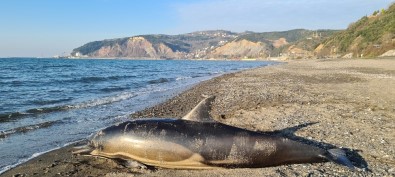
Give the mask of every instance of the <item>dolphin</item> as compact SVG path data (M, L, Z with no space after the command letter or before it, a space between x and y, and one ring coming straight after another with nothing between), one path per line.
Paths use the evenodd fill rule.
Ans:
M347 158L343 150L339 149L331 149L327 150L317 147L288 139L288 138L266 132L257 132L244 129L223 124L212 119L209 113L211 106L211 102L216 98L214 96L203 99L190 113L180 119L173 118L165 119L151 118L137 119L125 122L105 128L96 133L88 142L85 146L77 147L73 153L76 154L96 156L113 159L118 159L130 162L132 167L146 167L145 165L157 167L177 169L205 169L228 168L257 168L275 166L287 164L308 163L316 163L330 161L343 165L353 170L354 166Z

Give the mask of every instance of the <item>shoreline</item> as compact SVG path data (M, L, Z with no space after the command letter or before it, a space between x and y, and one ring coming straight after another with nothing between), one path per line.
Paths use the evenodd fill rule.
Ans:
M329 146L344 147L349 149L348 154L351 160L358 169L354 173L330 162L326 163L285 165L276 167L209 170L181 170L163 169L131 170L123 167L108 159L90 157L72 156L70 152L74 144L40 155L0 175L3 176L23 175L30 176L134 176L233 176L258 175L262 176L303 175L349 176L354 175L382 176L387 175L395 175L395 169L390 166L395 164L395 159L389 155L395 153L395 134L393 130L395 126L395 113L391 105L395 105L395 98L389 95L395 95L395 59L370 59L364 60L340 59L338 60L304 60L290 61L286 64L273 65L226 74L201 82L178 95L162 103L135 113L129 116L133 118L142 117L173 117L180 118L197 104L202 99L202 95L216 95L211 114L216 120L226 124L257 131L276 131L314 122L319 122L305 127L295 132L296 136L301 137L301 141L315 143L319 146Z

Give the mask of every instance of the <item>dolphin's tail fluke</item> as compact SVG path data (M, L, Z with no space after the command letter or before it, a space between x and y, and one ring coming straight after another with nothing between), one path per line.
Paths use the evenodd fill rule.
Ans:
M328 152L326 156L327 156L328 160L335 162L335 163L343 165L348 167L349 169L354 170L354 167L350 160L346 157L346 153L341 149L331 149L326 152Z

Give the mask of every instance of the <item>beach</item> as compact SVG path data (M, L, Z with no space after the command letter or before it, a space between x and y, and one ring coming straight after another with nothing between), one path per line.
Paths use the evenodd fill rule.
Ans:
M253 69L227 74L202 82L178 95L162 103L135 113L131 115L131 119L136 118L160 117L167 118L180 118L188 112L206 95L216 95L211 114L214 119L225 124L256 131L277 131L288 137L323 148L330 148L339 147L344 148L349 158L356 167L355 172L331 162L310 164L296 164L262 168L250 168L207 170L178 170L149 167L148 169L128 169L109 159L72 155L71 151L74 144L43 154L4 173L0 176L259 176L395 176L395 57L385 59L351 59L297 60L271 66Z

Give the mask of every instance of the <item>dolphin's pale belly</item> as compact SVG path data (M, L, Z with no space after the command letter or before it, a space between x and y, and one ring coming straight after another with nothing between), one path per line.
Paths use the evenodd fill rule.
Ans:
M113 158L115 157L127 160L131 159L147 165L162 167L167 168L192 169L209 169L213 167L203 163L205 161L203 157L199 154L194 152L178 144L167 142L145 141L144 143L140 144L122 146L125 150L120 150L113 152L102 151L98 153L98 155Z

